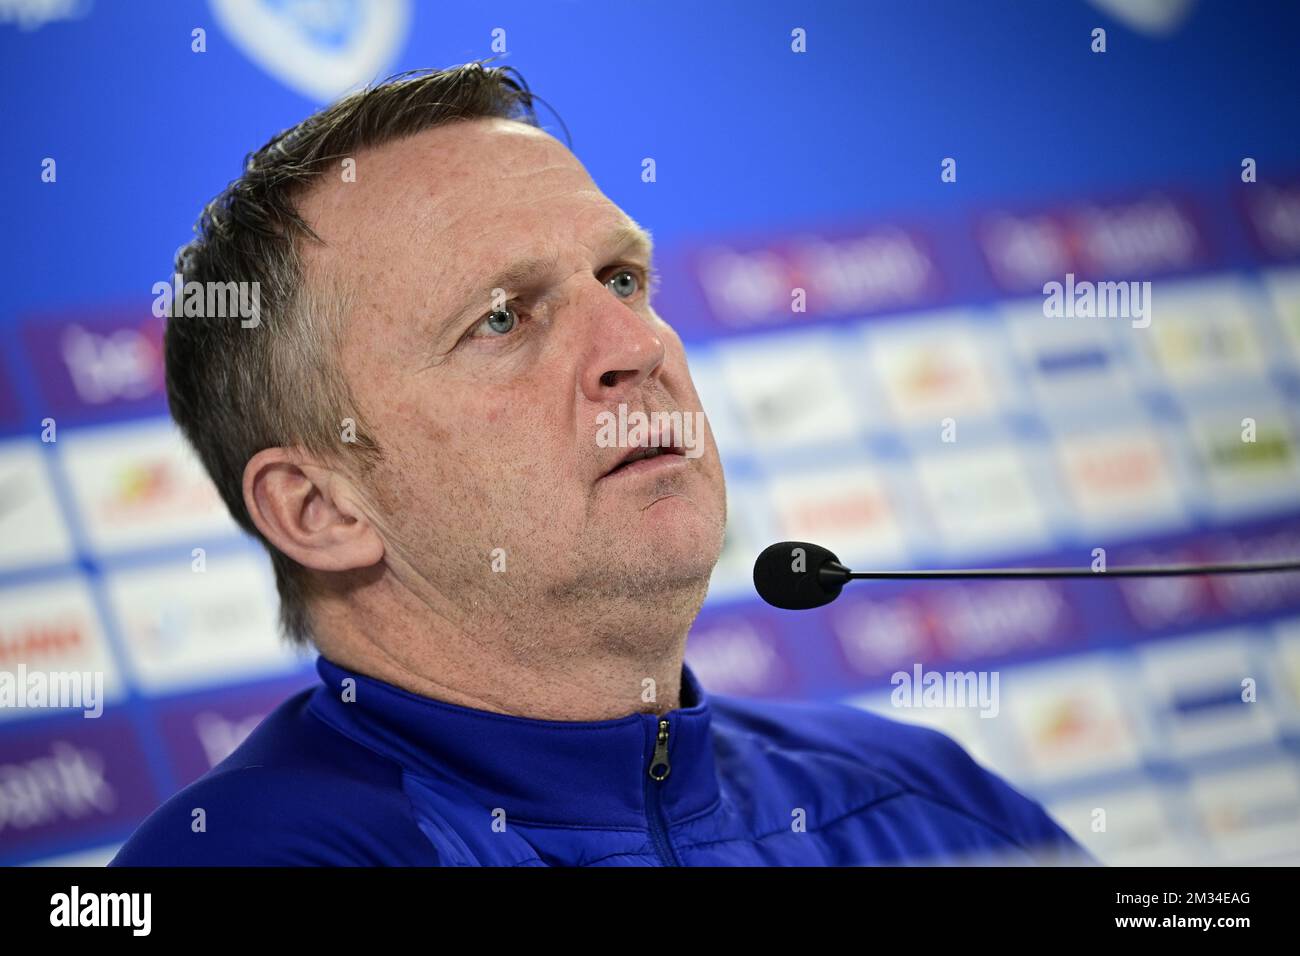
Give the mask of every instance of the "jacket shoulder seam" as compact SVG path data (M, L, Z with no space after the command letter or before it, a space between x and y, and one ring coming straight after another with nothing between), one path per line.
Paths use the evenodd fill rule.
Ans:
M424 839L436 856L438 848L419 825L419 815L404 782L410 770L401 761L376 749L368 744L354 737L325 719L318 712L309 702L307 708L311 715L326 728L376 756L396 770L398 777L398 789L405 807L408 822Z
M868 808L878 802L907 793L940 805L984 827L1004 841L1026 852L1031 852L1021 842L987 820L951 803L940 796L901 780L897 776L860 755L855 753L846 756L852 761L875 773L901 789L897 792L882 798L877 798L828 822L827 825ZM820 749L793 747L775 747L768 744L766 738L746 730L736 730L735 732L750 738L766 751L780 750L786 752L800 753L825 754L830 751ZM992 776L990 772L976 765L982 774ZM959 744L945 737L950 742L961 749ZM929 730L918 726L918 730ZM779 830L773 833L784 832Z
M934 803L983 827L1006 843L1032 857L1032 851L1021 843L985 821L943 801L935 799L922 792L905 787L895 792L870 800L812 828L809 832L821 832L839 822L900 797L911 796ZM786 833L785 828L750 837L738 837L721 840L681 844L673 843L678 850L696 849L732 843L753 842L761 841Z

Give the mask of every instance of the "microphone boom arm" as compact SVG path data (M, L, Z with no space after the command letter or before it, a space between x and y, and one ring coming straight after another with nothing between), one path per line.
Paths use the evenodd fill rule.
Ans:
M827 562L818 572L824 581L846 581L852 579L974 579L1128 577L1157 577L1300 571L1300 561L1281 561L1232 564L1153 566L1132 566L1100 570L1077 568L1047 568L961 569L899 571L849 571L837 562Z
M805 610L822 606L836 599L847 582L854 580L965 580L1165 577L1283 572L1300 572L1300 560L1277 560L1243 563L1219 563L1199 565L1131 566L1100 570L1075 567L1011 568L980 568L928 570L854 571L844 566L829 549L808 542L788 541L770 545L755 560L753 576L756 591L769 605L788 610Z

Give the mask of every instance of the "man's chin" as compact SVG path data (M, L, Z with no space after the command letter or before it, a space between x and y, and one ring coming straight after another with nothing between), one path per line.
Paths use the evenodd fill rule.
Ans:
M697 587L705 588L722 550L725 506L710 489L702 489L695 483L689 488L670 486L646 489L644 494L622 496L612 507L601 508L601 514L586 529L592 549L605 556L599 563L610 569L610 577L621 581L614 586L636 586L655 591L679 589L685 592Z
M643 575L663 580L698 581L707 582L720 555L722 543L722 528L719 521L701 512L696 503L680 496L667 496L653 502L641 511L638 519L628 523L614 539L623 542L624 565Z

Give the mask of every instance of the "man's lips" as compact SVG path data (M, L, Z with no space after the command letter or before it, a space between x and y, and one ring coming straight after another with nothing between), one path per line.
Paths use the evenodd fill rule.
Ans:
M685 456L685 449L680 446L669 445L665 446L636 447L628 449L614 466L602 476L602 480L613 477L624 476L633 476L684 467L688 461Z

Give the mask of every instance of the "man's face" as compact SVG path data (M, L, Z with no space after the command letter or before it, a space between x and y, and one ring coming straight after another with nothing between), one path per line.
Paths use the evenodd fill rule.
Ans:
M616 597L642 603L703 587L721 549L725 510L724 478L712 434L705 426L695 457L663 455L641 466L610 473L633 449L600 445L600 412L701 412L679 337L653 310L647 296L648 252L627 240L637 226L600 192L577 159L561 143L535 128L505 120L477 120L441 127L358 155L355 182L322 182L301 203L301 211L326 244L307 248L307 276L331 269L357 294L345 329L340 364L386 458L365 484L375 522L385 539L387 564L411 587L433 586L471 622L477 614ZM535 266L510 280L501 274L526 260Z

